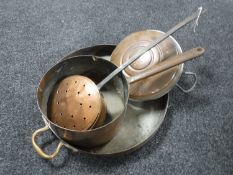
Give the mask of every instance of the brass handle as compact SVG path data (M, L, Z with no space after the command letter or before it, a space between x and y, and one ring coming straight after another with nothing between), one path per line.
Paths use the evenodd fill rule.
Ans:
M32 143L33 147L35 150L42 158L50 160L51 159L55 157L59 152L62 146L64 146L64 145L61 141L58 145L54 152L50 155L46 154L37 144L35 140L37 135L50 129L48 128L50 127L46 126L45 127L38 129L32 134Z
M187 61L195 58L203 54L205 50L204 48L198 47L189 50L185 52L175 56L173 56L157 64L153 69L147 70L137 75L131 77L127 79L129 83L133 83L140 80L156 74L161 72L178 65Z

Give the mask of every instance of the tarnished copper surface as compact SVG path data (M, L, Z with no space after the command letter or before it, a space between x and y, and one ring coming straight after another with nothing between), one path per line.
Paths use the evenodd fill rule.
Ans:
M66 78L60 81L54 89L50 98L50 102L48 110L50 117L51 121L57 124L62 127L70 129L82 131L94 127L97 123L99 127L103 122L106 111L102 100L98 90L94 82L90 79L86 77L78 75L74 75ZM101 121L99 119L101 115Z
M182 64L173 68L137 82L130 84L130 98L138 100L151 99L159 98L170 90L177 82L182 72L183 64ZM129 66L123 72L126 77L131 77L145 71L149 69L153 69L158 63L167 58L174 55L178 54L182 52L180 47L176 41L171 37L169 37L163 41L155 47L148 51L137 60ZM111 56L111 60L115 65L119 66L127 60L134 54L141 49L157 39L157 38L164 33L159 31L153 30L148 30L144 31L141 31L133 33L129 35L121 41L113 52Z

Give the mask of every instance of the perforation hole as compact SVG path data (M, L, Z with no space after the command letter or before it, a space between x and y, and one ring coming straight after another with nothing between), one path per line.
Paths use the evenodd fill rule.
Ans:
M93 107L91 106L90 104L89 108Z
M82 103L80 103L80 106L82 106Z
M85 116L83 119L86 120Z

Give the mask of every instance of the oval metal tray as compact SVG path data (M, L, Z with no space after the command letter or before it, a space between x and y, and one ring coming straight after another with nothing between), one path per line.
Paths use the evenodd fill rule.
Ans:
M81 152L94 155L107 156L117 155L131 152L139 148L145 144L156 132L162 123L166 114L168 106L169 99L167 94L162 97L156 100L136 102L137 101L129 101L127 108L126 115L122 124L117 134L111 141L106 144L99 147L93 148L83 148L71 146L64 143L66 147L71 149L76 152ZM98 45L100 46L95 46L87 48L81 49L72 53L62 59L67 59L70 57L81 55L91 55L104 58L110 60L111 54L115 47L114 45Z

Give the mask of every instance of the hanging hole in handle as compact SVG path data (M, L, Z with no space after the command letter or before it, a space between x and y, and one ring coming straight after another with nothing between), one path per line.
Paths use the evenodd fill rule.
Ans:
M57 147L53 153L49 155L49 154L46 153L37 145L36 140L36 136L39 134L49 130L49 127L46 125L45 127L38 129L32 134L32 143L33 147L38 154L40 156L45 159L51 160L52 159L58 154L62 146L64 146L64 144L60 141Z
M198 52L202 52L203 50L203 48L199 47L197 49Z
M185 93L189 93L189 92L193 91L197 83L197 78L196 73L192 72L184 72L185 75L193 77L194 81L193 79L193 84L189 87L191 88L187 88L187 89L183 87L179 84L177 83L176 85L181 91Z

